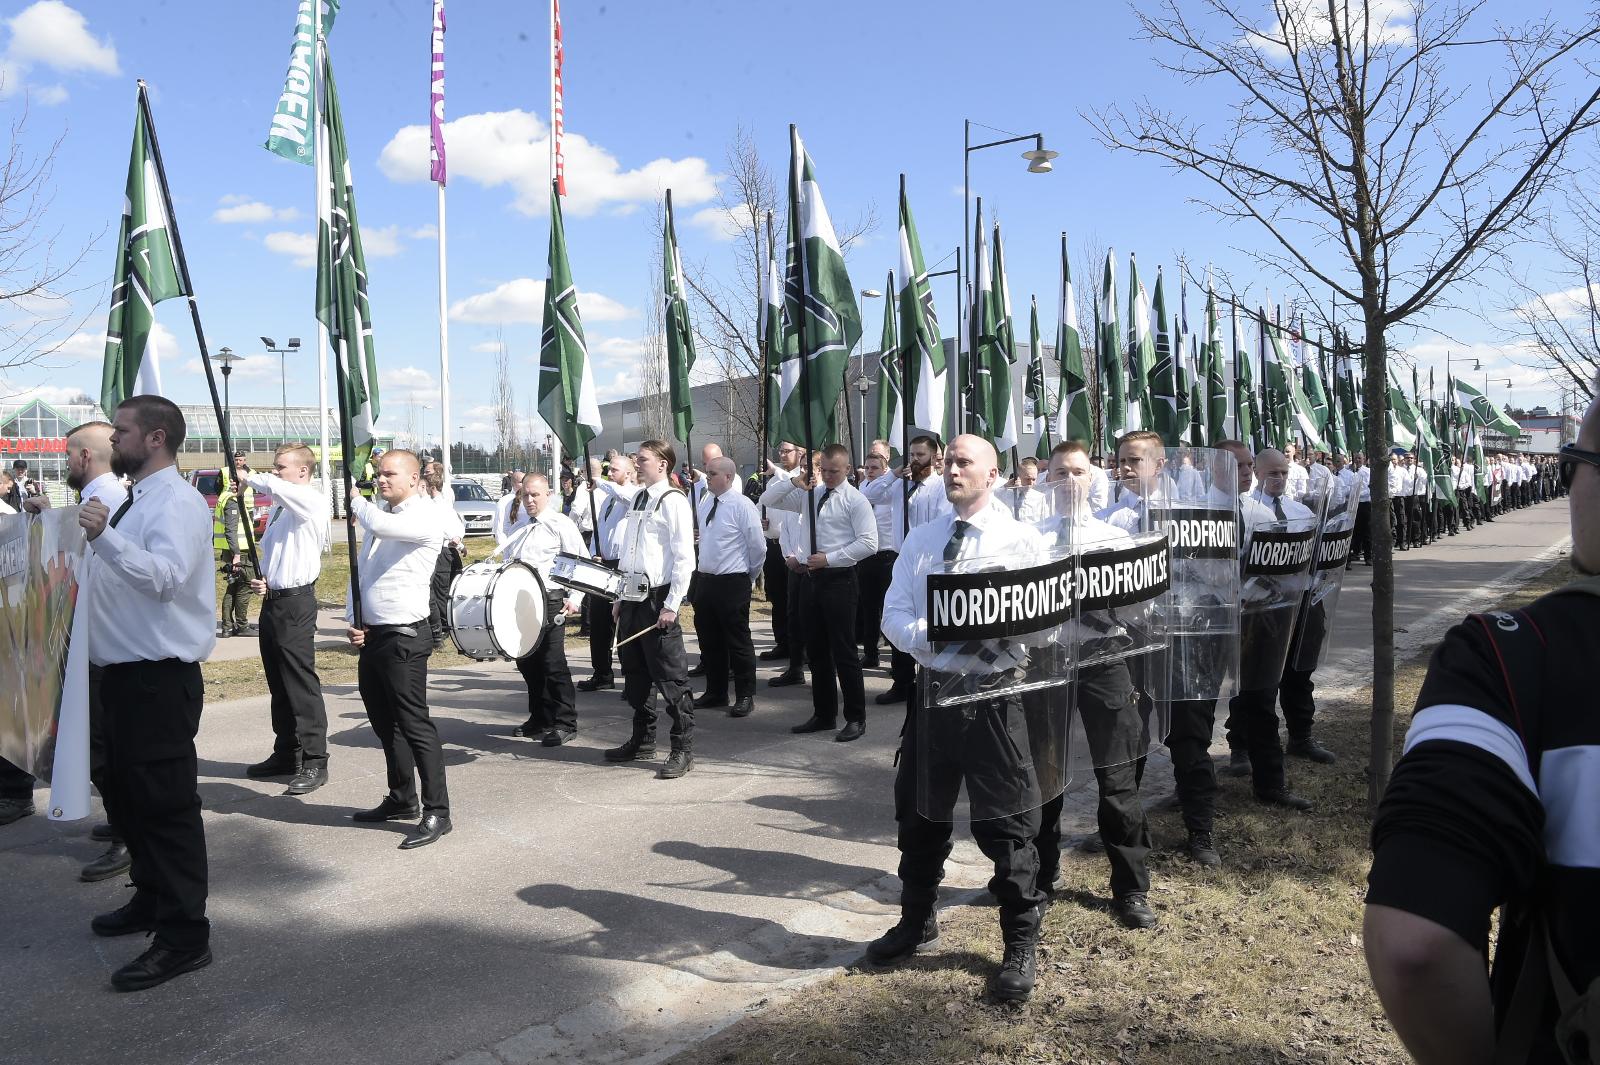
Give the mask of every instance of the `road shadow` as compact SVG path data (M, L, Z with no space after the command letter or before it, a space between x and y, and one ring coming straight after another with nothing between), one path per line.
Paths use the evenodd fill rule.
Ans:
M728 876L692 878L680 881L653 882L652 886L675 887L728 894L813 900L877 880L883 876L884 870L835 862L794 853L731 847L707 846L687 841L667 840L656 843L651 849L656 853L724 871Z

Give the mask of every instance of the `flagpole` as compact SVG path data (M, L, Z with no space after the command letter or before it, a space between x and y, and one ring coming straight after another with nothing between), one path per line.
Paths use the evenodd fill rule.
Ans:
M223 450L221 466L223 483L231 478L235 485L235 503L240 515L240 523L250 564L258 576L262 575L254 540L253 518L244 508L244 492L237 484L230 426L224 412L209 354L183 246L148 98L146 83L141 78L137 83L138 106L150 146L179 277L191 311L191 319L217 422Z
M763 460L757 463L757 472L764 468L764 463L770 460L770 382L772 354L767 339L770 323L762 323L767 326L761 329L761 335L758 340L760 357L759 406L760 434L759 447ZM770 273L770 263L775 261L773 226L773 214L769 209L765 217L768 250L769 254L767 271L763 271L759 290L764 294ZM765 296L758 294L758 306L765 306ZM758 323L761 319L761 314L758 310ZM771 313L776 312L778 308L773 308Z
M1240 409L1242 398L1239 387L1238 368L1238 360L1240 353L1238 338L1238 319L1236 306L1230 315L1230 322L1234 368L1232 389L1234 405L1234 438L1239 439L1248 445L1248 441L1243 441L1241 434Z
M348 499L339 497L333 490L329 454L331 450L330 427L328 416L328 388L329 370L327 356L329 337L326 325L317 317L318 412L319 430L319 475L324 491L333 496L331 513L337 515L341 506L348 508ZM321 202L329 184L329 170L321 124L319 119L314 125L314 216L321 225ZM321 77L325 44L322 28L322 2L313 2L315 48L312 95L317 107L321 106Z
M446 195L445 185L441 183L437 186L439 330L441 378L441 459L445 474L445 484L448 491L453 472L450 457L450 438L448 432L451 406L450 397L449 336L447 308Z
M811 398L811 378L809 331L807 327L806 293L807 283L804 233L793 232L799 214L791 209L789 240L794 248L794 256L800 288L797 314L800 345L799 353L807 468L807 491L811 555L818 554L816 497L811 483L815 478L815 468ZM795 196L800 193L800 182L796 182L796 172L804 166L798 154L797 125L790 123L791 141L791 208Z

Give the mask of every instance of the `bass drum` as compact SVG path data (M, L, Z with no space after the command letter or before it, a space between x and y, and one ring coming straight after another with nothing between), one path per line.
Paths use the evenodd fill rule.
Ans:
M547 596L542 580L534 569L521 561L494 562L483 561L466 568L452 583L449 616L451 635L459 651L465 656L478 661L486 661L498 658L514 660L527 656L537 646L546 622Z

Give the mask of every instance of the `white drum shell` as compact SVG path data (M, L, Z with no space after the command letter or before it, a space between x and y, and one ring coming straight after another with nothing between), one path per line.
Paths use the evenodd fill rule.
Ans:
M468 567L453 581L450 599L450 629L458 649L464 656L480 661L502 658L514 660L526 656L537 646L546 621L547 597L543 582L534 568L520 561L495 562L483 561Z

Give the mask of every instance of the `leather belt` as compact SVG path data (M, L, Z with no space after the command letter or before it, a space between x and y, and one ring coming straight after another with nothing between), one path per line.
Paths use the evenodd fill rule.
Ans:
M415 637L422 626L427 624L426 618L418 621L406 624L370 624L366 626L366 631L370 634L382 634L391 632L408 637Z
M280 589L268 589L265 596L269 600L291 597L313 593L315 589L314 582L295 587Z

